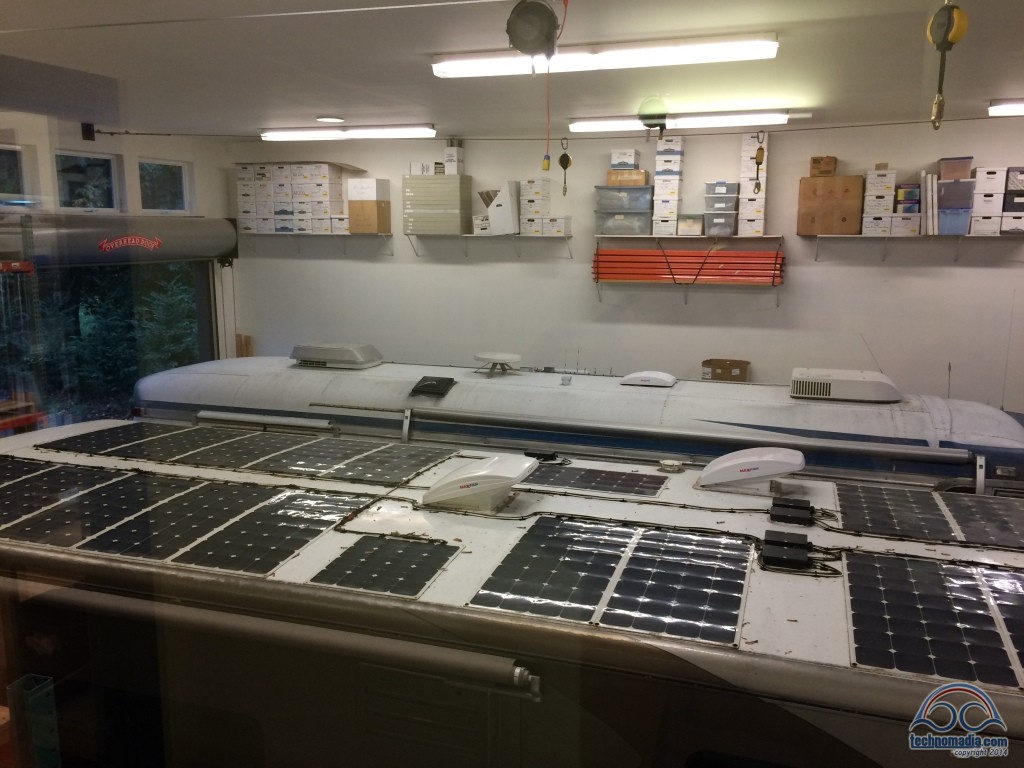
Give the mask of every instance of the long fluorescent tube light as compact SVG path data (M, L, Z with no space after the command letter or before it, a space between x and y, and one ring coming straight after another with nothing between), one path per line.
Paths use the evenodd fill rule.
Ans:
M780 125L788 123L789 115L783 112L769 113L729 113L698 115L680 115L667 117L665 129L679 129L752 126L757 125ZM648 129L639 118L603 118L599 119L570 121L569 130L576 133L593 132L619 132L644 131Z
M445 78L520 75L551 72L555 73L685 65L691 64L768 59L776 57L779 44L773 35L726 37L584 46L568 46L559 48L550 60L543 55L531 56L509 51L496 51L436 56L432 65L434 76Z
M1024 115L1024 99L1015 99L1011 100L992 100L988 109L988 115L991 117L1006 116L1020 116Z
M265 141L306 141L329 140L368 139L435 138L437 132L432 126L425 125L421 126L398 126L358 127L343 129L326 129L322 128L270 130L261 133L261 139Z

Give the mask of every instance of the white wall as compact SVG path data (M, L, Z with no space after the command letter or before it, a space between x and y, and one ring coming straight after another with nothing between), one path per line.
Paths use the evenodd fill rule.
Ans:
M937 133L928 124L769 133L767 231L782 236L787 261L784 285L775 289L601 284L592 282L593 185L603 183L610 150L634 145L641 150L643 167L653 168L654 144L641 139L569 139L568 195L562 198L558 136L552 142L553 214L573 216L573 236L569 243L518 239L373 237L243 236L230 280L239 300L233 312L240 332L255 336L257 355L287 355L295 342L323 339L372 342L392 361L473 365L474 351L514 351L529 365L577 366L604 374L658 368L682 377L699 378L701 361L709 356L749 359L754 382L786 382L793 366L881 368L906 391L972 399L1024 412L1024 239L819 240L795 236L798 179L806 173L811 155L831 154L840 158L840 173L860 174L885 161L908 182L944 156L973 155L977 166L1024 165L1020 119L946 122ZM439 157L443 141L391 144L229 145L230 162L319 160L351 163L392 181L393 231L401 233L401 179L409 161ZM474 177L474 191L539 174L543 141L465 141L466 172ZM700 211L703 181L738 178L739 135L687 136L683 210Z
M558 135L552 138L553 214L573 216L573 237L567 241L496 238L408 238L401 234L401 179L410 161L439 158L444 141L314 143L297 145L159 137L99 136L96 142L81 142L76 124L13 123L2 114L3 128L14 124L18 142L36 146L44 191L52 195L51 151L58 148L122 154L129 165L141 157L193 162L196 173L198 214L214 217L233 216L233 162L318 160L349 163L391 181L394 237L241 236L239 261L218 275L221 296L220 331L229 351L233 331L254 335L257 355L287 355L296 342L324 339L372 342L389 360L474 366L474 351L514 351L529 365L577 366L606 374L653 368L696 379L704 357L732 357L750 360L754 382L786 382L793 366L881 368L906 391L976 400L1024 413L1024 238L999 238L838 241L795 236L798 181L814 154L836 154L842 173L861 173L884 161L910 180L944 156L974 155L976 166L1024 165L1024 118L944 123L940 131L921 125L778 131L769 134L767 230L782 237L787 261L784 285L778 288L683 287L668 285L595 285L590 276L593 251L593 185L603 183L610 150L636 145L646 168L653 168L654 144L641 139L569 139L568 195L562 198ZM474 177L474 191L538 174L545 144L538 140L466 140L466 172ZM700 211L703 181L738 178L739 134L686 137L684 211ZM129 188L127 213L139 210Z

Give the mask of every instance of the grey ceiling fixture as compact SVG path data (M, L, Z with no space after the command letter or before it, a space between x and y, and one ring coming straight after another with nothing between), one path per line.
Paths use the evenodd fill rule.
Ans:
M547 0L520 0L511 11L506 26L510 46L524 54L533 55L542 54L549 58L554 55L559 24L557 15Z

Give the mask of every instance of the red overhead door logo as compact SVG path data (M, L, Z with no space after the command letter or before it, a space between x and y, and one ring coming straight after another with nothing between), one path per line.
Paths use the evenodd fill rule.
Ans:
M101 251L106 253L115 250L126 247L135 246L142 247L152 251L160 247L163 242L158 238L151 238L135 235L130 235L121 237L111 240L105 239L98 244Z

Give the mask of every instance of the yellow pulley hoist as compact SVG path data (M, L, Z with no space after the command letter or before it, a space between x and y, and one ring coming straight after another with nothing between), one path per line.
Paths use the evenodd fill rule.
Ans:
M932 17L926 31L928 41L936 47L940 55L940 63L937 92L932 106L931 121L934 129L939 130L943 116L944 106L943 86L947 52L952 49L953 45L962 39L967 30L968 20L966 13L957 6L947 0Z

